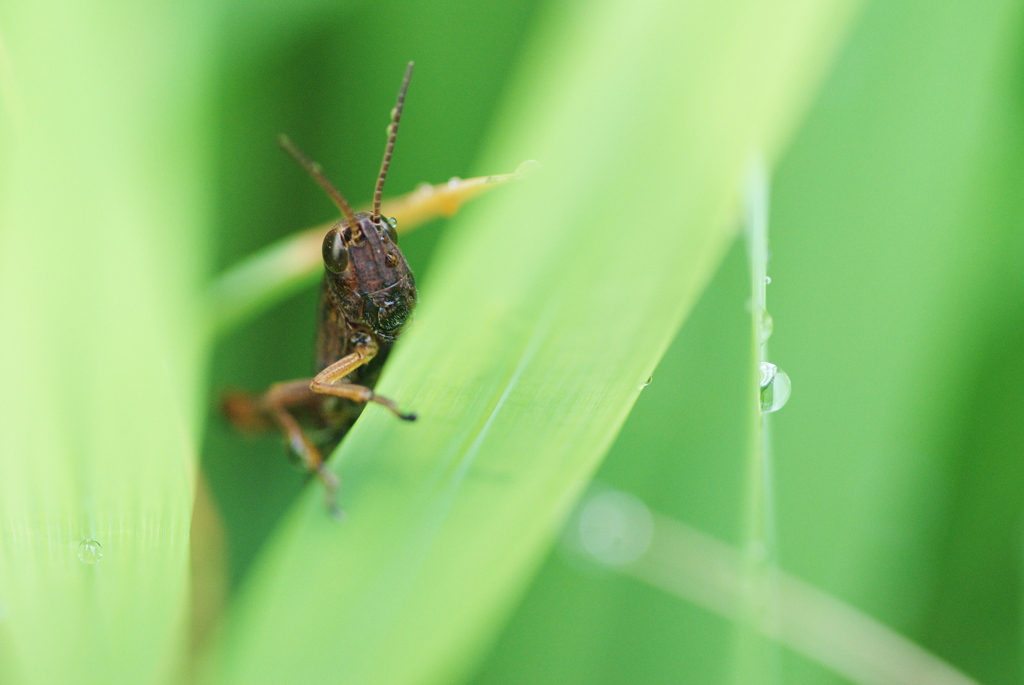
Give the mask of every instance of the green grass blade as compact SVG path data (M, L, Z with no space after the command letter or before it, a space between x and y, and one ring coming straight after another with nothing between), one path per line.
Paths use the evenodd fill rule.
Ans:
M589 497L574 520L580 530L579 520L589 515L614 522L613 539L607 541L591 530L587 541L574 530L571 550L616 572L622 573L748 628L778 648L783 644L857 685L928 684L941 685L977 685L975 681L894 630L839 599L768 563L765 570L772 575L776 602L772 614L749 612L749 573L746 553L679 521L648 510L639 500L621 491L607 490ZM776 669L756 671L749 666L766 666L763 656L747 652L746 680L734 680L743 683L787 682ZM613 559L597 554L612 549L622 555L624 539L640 557ZM586 543L601 542L608 547L587 549Z
M793 123L852 8L850 3L793 2L663 4L626 2L574 6L548 23L503 120L509 123L487 166L501 169L514 159L537 158L545 167L533 180L468 209L439 256L433 281L426 283L416 325L393 357L380 389L423 417L416 425L401 425L372 407L339 450L348 520L339 526L326 517L320 491L310 488L273 538L243 589L215 667L217 683L313 682L328 676L359 683L433 682L461 671L490 635L609 445L647 378L720 259L733 233L746 162L753 148L774 153Z
M4 54L0 87L7 110L0 110L0 575L0 679L3 683L165 683L181 648L187 591L188 549L201 359L197 312L188 296L198 292L202 263L196 256L203 216L201 137L197 135L197 65L203 51L195 14L164 3L60 3L44 1L4 3L0 10ZM100 549L81 549L84 540L97 540Z
M749 310L750 316L750 359L745 407L749 425L746 460L744 528L741 607L742 620L737 623L732 669L734 684L757 682L767 685L783 682L781 667L781 651L776 643L766 639L754 626L775 626L779 619L779 590L775 567L778 553L775 536L773 469L769 426L770 412L762 412L763 394L776 392L785 384L788 398L788 376L778 376L767 355L767 341L772 329L771 319L767 309L769 186L768 172L760 160L754 160L748 175L746 205L745 238L750 284ZM778 407L772 406L772 412L786 402L780 395Z

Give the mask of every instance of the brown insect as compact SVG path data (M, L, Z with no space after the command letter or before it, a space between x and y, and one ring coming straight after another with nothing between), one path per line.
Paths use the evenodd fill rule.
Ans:
M417 298L413 275L397 243L396 222L380 215L383 188L391 159L413 64L409 62L391 118L385 152L375 187L372 212L354 212L350 204L325 176L320 166L304 155L285 135L279 139L281 145L322 187L344 215L325 235L322 248L325 271L321 287L315 364L318 372L315 377L276 383L260 396L232 392L224 398L223 410L234 426L247 431L266 430L278 426L305 468L316 474L327 490L327 507L334 515L341 515L335 501L338 480L326 467L320 448L310 439L297 417L328 433L328 443L336 443L348 431L368 401L380 404L405 421L415 421L416 415L401 412L394 401L373 392L382 367L409 318Z

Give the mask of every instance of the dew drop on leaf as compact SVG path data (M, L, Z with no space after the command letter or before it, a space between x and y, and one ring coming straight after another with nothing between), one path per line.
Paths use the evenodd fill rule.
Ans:
M79 560L87 564L94 564L100 560L103 556L102 548L99 542L93 539L87 539L80 542L78 556Z
M770 413L780 410L787 402L791 393L791 381L786 373L770 362L762 362L760 366L760 391L761 409L763 413Z

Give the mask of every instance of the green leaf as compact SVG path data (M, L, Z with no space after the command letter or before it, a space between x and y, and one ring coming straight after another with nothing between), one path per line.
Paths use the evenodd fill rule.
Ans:
M5 109L0 110L0 399L0 680L6 683L165 682L182 644L188 583L188 552L202 353L198 292L204 269L199 248L205 217L199 67L205 55L201 13L163 4L6 2L0 9L0 93Z
M343 444L336 459L349 520L338 526L323 512L322 493L310 487L272 539L241 592L214 670L216 682L314 682L329 674L358 683L433 682L463 671L492 633L548 545L562 518L596 467L651 372L725 251L734 231L745 166L755 152L772 158L791 128L850 14L852 3L811 1L671 4L615 1L595 5L571 5L548 17L502 117L505 127L483 167L503 169L527 157L545 165L531 180L468 208L441 249L413 327L390 361L379 389L422 416L418 424L404 425L371 407Z
M775 321L771 357L792 376L794 389L788 406L772 416L780 557L782 568L895 629L984 684L1021 681L1020 524L1024 471L1020 467L1024 380L1021 177L1024 164L1020 3L965 5L917 1L870 4L773 178L769 306ZM744 443L749 369L746 263L739 249L731 253L643 393L598 474L604 485L629 491L653 509L737 546L743 543ZM733 623L635 582L594 572L555 553L548 562L475 683L728 682ZM784 683L848 682L786 649L783 661Z

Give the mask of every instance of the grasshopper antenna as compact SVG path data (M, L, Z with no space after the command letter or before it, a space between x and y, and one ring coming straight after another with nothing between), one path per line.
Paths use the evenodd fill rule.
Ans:
M281 134L278 139L278 144L306 170L321 186L341 211L353 232L358 231L358 223L354 211L349 203L324 174L320 165L307 157L293 142L288 136Z
M392 119L387 129L388 138L381 167L374 191L373 212L374 223L378 223L380 219L380 209L384 184L392 156L406 94L414 64L411 60L408 64L395 106L392 112Z

